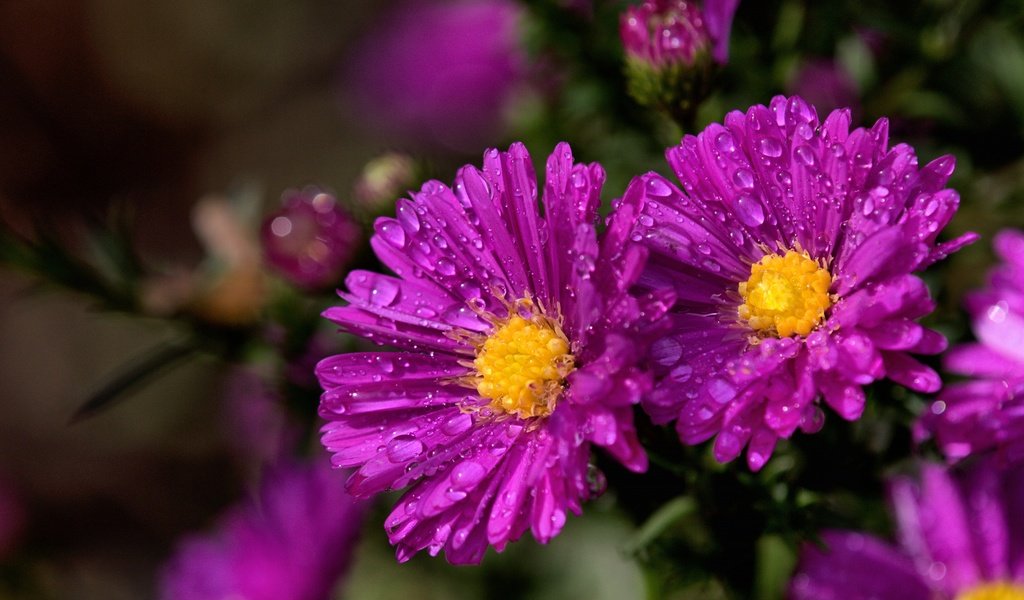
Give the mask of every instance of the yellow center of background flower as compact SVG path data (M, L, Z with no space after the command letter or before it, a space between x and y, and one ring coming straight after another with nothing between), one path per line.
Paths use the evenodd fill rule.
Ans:
M738 316L754 330L773 333L781 337L796 335L807 335L822 321L825 311L832 305L828 290L832 283L831 275L806 253L789 250L784 255L768 254L752 266L750 278L746 281L739 283L738 289L745 302L738 309Z
M562 390L563 380L574 368L574 358L569 352L569 343L562 332L542 319L525 319L519 316L513 316L492 333L478 349L474 364L478 375L477 390L482 397L489 399L492 408L524 418L550 415Z
M968 590L956 596L956 600L1024 600L1024 586L1003 582L997 582L995 583L986 583Z

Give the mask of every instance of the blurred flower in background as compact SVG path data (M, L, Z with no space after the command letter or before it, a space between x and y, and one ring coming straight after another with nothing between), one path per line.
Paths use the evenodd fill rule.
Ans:
M1024 233L1019 230L1002 230L994 239L993 248L1003 262L990 272L988 288L968 294L965 305L972 317L973 331L978 341L954 347L944 357L945 368L952 373L969 376L972 380L947 386L923 416L917 431L919 438L924 438L929 431L934 433L937 441L947 457L955 461L968 455L995 450L1007 461L1024 460Z
M355 48L343 69L340 85L343 96L352 98L352 106L366 126L378 133L460 152L474 151L502 134L502 114L511 93L525 73L525 54L519 46L521 10L512 0L453 0L447 1L407 0L390 6L388 12Z
M255 323L261 315L267 301L268 283L263 264L262 251L256 232L255 220L260 208L260 193L254 188L246 188L231 196L207 196L198 201L192 211L192 227L205 252L200 264L190 271L179 265L171 268L170 272L152 275L142 282L140 303L143 311L154 315L169 316L187 312L211 323L233 327L243 327Z
M225 374L223 400L224 428L232 448L239 459L258 471L285 458L299 439L299 431L289 419L280 393L274 389L272 379L255 365L234 366Z
M260 231L263 250L268 264L286 280L303 289L314 290L334 287L340 282L345 269L357 252L362 241L361 228L332 195L314 188L308 188L301 191L289 191L284 194L281 207L265 217Z
M822 115L836 109L849 108L854 121L859 120L860 110L859 94L855 81L840 63L827 59L810 59L802 63L794 75L788 87L791 94L799 96L810 102Z
M325 460L315 460L308 464L282 463L266 472L258 496L230 509L222 516L214 533L186 537L164 570L160 585L163 600L223 600L230 597L251 600L320 600L329 597L338 580L348 568L360 530L365 506L347 495L343 489L344 474L331 470Z
M1002 471L986 460L962 471L948 471L942 467L929 464L922 467L919 478L900 477L893 481L890 492L892 512L898 528L899 547L894 546L867 533L844 531L828 531L821 537L825 547L806 544L790 589L793 600L1024 600L1024 520L1024 472L1020 468Z

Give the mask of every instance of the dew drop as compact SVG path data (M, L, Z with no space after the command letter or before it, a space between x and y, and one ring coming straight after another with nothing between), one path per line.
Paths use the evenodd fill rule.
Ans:
M668 197L672 195L672 191L669 185L659 178L650 178L647 182L647 186L648 194L658 197Z
M380 277L375 282L370 294L370 303L377 306L389 306L395 302L399 292L399 286L392 280Z
M736 171L733 175L733 181L736 186L743 189L750 189L754 187L754 178L753 174L749 169L741 168Z
M437 316L437 311L431 308L424 306L416 308L415 312L416 316L418 316L422 318L429 319Z
M814 166L816 161L813 150L808 145L801 145L794 150L795 154L798 161L808 167Z
M388 458L391 462L397 464L406 462L415 458L422 454L424 447L423 443L412 436L406 435L400 435L392 439L387 445L386 450Z
M722 132L715 139L716 146L721 152L728 153L733 153L736 149L735 142L731 134L727 132Z
M691 366L687 364L682 364L669 371L668 378L675 382L682 383L686 382L691 378L693 370Z
M759 201L750 195L745 194L737 197L735 208L736 213L740 220L746 225L752 227L756 227L763 224L765 218L763 209Z
M761 154L767 157L776 158L781 156L783 148L780 142L774 138L766 137L760 139L758 143L758 149Z
M875 209L875 205L873 200L870 196L866 196L863 201L863 204L861 209L863 216L870 216Z
M479 298L481 294L481 290L479 286L472 282L463 282L458 285L458 291L462 298L466 299Z
M395 221L390 220L382 223L379 227L379 232L384 239L395 246L400 248L405 246L406 240L405 230Z
M486 469L478 463L470 461L466 461L459 464L452 470L451 477L452 487L457 490L466 490L471 488L481 481L486 474Z
M450 259L444 258L439 258L436 263L436 267L437 271L443 275L450 276L454 275L456 271L456 268L454 264Z
M418 232L421 225L418 217L412 206L407 200L403 202L400 202L397 208L397 216L398 220L406 230L413 233Z

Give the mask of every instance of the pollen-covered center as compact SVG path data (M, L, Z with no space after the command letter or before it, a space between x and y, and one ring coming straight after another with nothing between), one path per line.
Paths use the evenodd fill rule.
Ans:
M773 333L781 337L796 335L807 335L822 321L825 311L832 305L828 292L832 282L830 273L809 257L808 253L789 250L784 255L768 254L752 266L750 278L746 281L739 283L738 290L744 301L738 308L738 316L756 331Z
M565 378L573 370L574 362L567 339L557 327L542 318L527 319L514 315L495 329L477 350L474 365L478 375L477 392L489 401L492 408L524 418L547 416L553 411Z
M1024 586L1006 582L996 582L992 583L985 583L962 592L956 596L956 600L1024 600Z

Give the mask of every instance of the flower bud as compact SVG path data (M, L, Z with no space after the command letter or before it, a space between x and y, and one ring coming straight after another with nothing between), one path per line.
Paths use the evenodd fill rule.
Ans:
M361 231L350 214L340 206L332 195L311 188L301 191L285 192L282 208L266 217L261 228L261 236L266 262L288 281L304 289L318 289L332 286L339 282L347 265L354 256L361 237Z
M621 16L620 33L626 56L626 72L630 94L641 104L665 112L684 128L690 125L697 108L710 91L710 81L716 66L727 61L729 31L738 0L711 0L702 5L689 0L646 0L641 4L630 8Z

